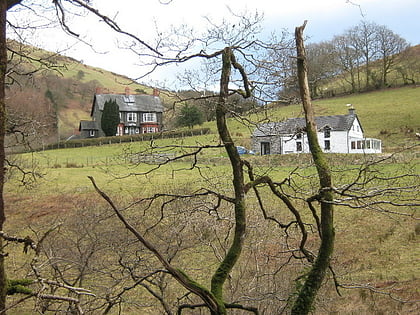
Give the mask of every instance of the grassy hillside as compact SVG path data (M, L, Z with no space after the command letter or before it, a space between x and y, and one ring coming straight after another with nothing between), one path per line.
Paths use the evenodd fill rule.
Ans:
M82 270L81 280L73 283L90 289L98 296L107 297L134 284L129 280L142 278L140 271L145 265L147 274L153 274L156 263L123 229L104 201L96 193L87 176L93 176L97 183L116 203L117 207L169 257L175 265L193 275L201 282L207 281L206 275L211 273L225 250L232 230L233 214L231 207L222 201L222 207L216 211L212 207L211 196L192 200L183 198L203 188L219 192L228 197L232 194L230 166L224 148L211 148L199 152L197 160L190 156L159 166L148 161L137 163L142 153L148 155L159 151L162 156L174 156L190 152L198 145L216 145L220 143L214 122L206 122L203 126L211 129L212 133L200 136L46 151L10 156L10 161L19 166L8 170L5 194L7 218L5 229L11 235L29 236L37 240L47 235L42 246L47 252L36 260L43 276L74 277ZM418 266L420 227L417 220L419 208L414 205L400 208L396 214L385 204L382 212L374 205L362 209L336 206L336 243L332 266L340 286L341 296L337 295L332 279L323 287L313 314L414 314L418 312L419 288ZM287 299L304 271L304 261L291 259L289 264L290 252L298 245L300 237L292 225L287 231L287 239L278 225L264 220L256 195L250 192L247 199L248 232L242 257L232 273L225 292L231 302L250 296L245 304L256 303L269 314ZM415 132L420 132L420 87L407 87L314 101L317 116L347 113L346 104L353 103L367 136L383 139L385 152L389 152L418 143ZM318 193L314 189L315 171L307 154L275 156L248 156L256 173L294 184L295 191L284 185L285 193L298 194L296 202L300 210L305 208L306 193ZM303 115L300 105L280 106L272 105L249 114L244 120L231 118L228 125L237 144L249 147L251 134L255 126L252 122L274 121ZM87 102L91 94L80 89L66 91L60 95L60 86L46 82L53 101L61 100L67 92L72 101L61 108L67 114L59 117L70 125L90 109ZM370 167L374 172L373 188L379 188L375 179L410 171L420 174L419 152L412 149L383 164ZM350 155L327 155L334 171L334 186L341 187L353 180L362 163L378 156ZM156 314L156 301L143 289L134 289L125 293L119 310L114 313L135 314ZM21 249L8 246L7 271L14 277L25 277L30 274L29 263L32 253L24 254ZM95 82L105 73L75 64L73 69L69 63L69 81ZM292 219L284 205L261 189L268 213L277 216L283 223ZM175 294L183 290L163 276L157 280L164 297L176 304ZM311 212L302 210L302 217L309 222L308 249L315 252L318 241ZM10 314L32 313L30 300L21 304ZM161 193L169 195L159 203L151 202L147 197ZM407 186L416 184L417 177L407 177ZM184 196L175 203L170 203L174 195ZM126 278L121 282L114 282L122 276ZM56 270L63 266L63 274ZM136 272L127 274L129 268ZM122 272L122 265L129 266Z
M410 87L384 90L361 94L357 94L344 97L316 101L315 103L318 109L318 113L324 115L345 113L347 109L344 104L352 103L356 109L356 112L361 120L366 136L378 138L383 140L385 150L391 150L397 146L410 145L414 144L416 140L415 133L420 131L420 87Z
M32 57L29 62L26 58L12 59L9 64L9 68L13 69L13 79L20 83L13 86L9 92L9 101L7 105L12 109L20 106L13 100L30 92L32 98L37 97L50 106L48 111L41 113L45 116L54 116L57 121L57 128L60 138L64 139L73 134L81 119L90 119L91 104L96 87L101 87L110 92L119 93L124 93L126 86L134 93L141 93L152 94L152 88L137 83L125 76L97 68L85 65L74 59L33 47L20 44L11 41L7 44L21 54ZM26 109L34 106L30 101L30 97L26 97ZM24 73L35 72L28 78ZM59 138L55 135L54 139Z
M389 62L392 66L387 76L387 87L399 87L407 85L414 85L420 83L420 45L415 45L389 59ZM320 86L321 95L337 95L349 93L352 91L350 76L349 74L342 74L324 81ZM369 87L370 90L381 87L385 87L379 82L382 74L382 60L378 60L371 63L370 67L371 85L374 80L373 86ZM356 91L366 91L365 82L366 84L366 72L363 65L359 74L355 74L356 78Z
M228 197L232 192L228 185L231 180L229 163L223 148L209 149L199 154L195 169L190 170L194 160L189 157L160 167L148 174L156 165L145 163L130 163L130 158L138 152L150 152L150 145L167 153L181 154L190 149L180 147L219 143L216 133L202 136L80 148L55 150L15 156L15 162L42 175L31 185L31 176L26 177L27 185L23 187L21 172L10 172L6 186L7 224L6 230L13 235L40 235L54 224L60 226L56 239L66 238L66 246L59 242L60 255L71 255L71 259L65 260L66 266L85 257L83 251L92 238L100 251L96 261L94 253L90 259L92 267L105 260L109 264L119 256L112 252L104 252L108 241L115 248L117 235L125 234L105 203L95 192L87 176L93 176L98 184L136 224L156 224L167 211L151 204L143 209L137 200L159 193L187 195L203 187L222 192ZM416 304L398 302L385 295L372 293L363 286L368 286L375 290L389 292L396 298L409 301L418 300L418 287L419 283L417 263L420 249L417 245L420 232L419 223L411 217L378 212L373 209L355 209L338 206L336 210L336 242L333 266L339 283L355 287L351 289L340 288L341 296L336 295L333 284L324 286L317 302L316 315L333 314L399 314L415 313ZM212 251L221 250L216 244L209 249L206 244L216 232L216 226L224 222L230 227L231 213L227 204L221 209L213 227L209 221L213 214L205 212L208 200L202 204L197 201L191 203L179 201L175 204L176 214L169 214L161 223L170 231L148 230L147 236L169 251L184 243L186 248L176 256L173 263L204 281L206 275L213 270L215 258ZM255 196L251 192L247 198L249 230L242 259L231 275L243 289L249 284L260 289L273 283L265 280L255 284L251 281L261 272L274 268L279 275L275 289L280 291L281 296L286 296L292 288L301 263L282 266L281 255L285 248L283 234L275 225L263 220ZM282 156L248 156L258 173L268 174L279 181L289 177L303 191L312 191L311 180L314 172L307 155L286 155ZM334 183L338 186L352 180L352 176L366 156L358 155L329 155L334 171ZM413 160L412 152L408 152L378 168L378 176L391 176L399 170L410 169L420 172L419 156ZM290 216L277 199L270 199L263 190L262 195L266 200L267 210L285 220ZM91 279L88 272L83 285L97 292L105 282L106 273L100 268L101 275ZM150 301L147 294L139 289L125 295L125 301ZM246 126L240 127L237 121L230 120L234 136L241 141L246 141ZM17 269L15 261L28 259L19 248L14 252L9 249L14 260L10 267L17 275L25 270ZM341 108L340 102L335 105L318 104L319 109L335 111L334 106ZM308 248L315 247L317 239L313 233L309 233ZM282 116L286 114L283 109L275 109L267 114ZM136 243L131 241L130 251L139 255ZM86 231L82 229L93 220L101 220ZM295 230L289 229L289 243L295 240ZM156 314L156 309L148 311L145 306L141 314ZM139 314L138 310L130 311L125 307L123 314ZM287 107L287 115L291 115L298 107ZM177 244L173 242L180 234L186 238ZM193 239L202 241L193 247L189 244ZM310 214L303 212L302 216L310 221ZM72 244L77 244L77 251L72 252ZM166 293L167 298L180 288ZM194 209L186 218L184 211ZM154 260L142 257L143 261L150 262ZM399 212L411 212L407 207ZM411 213L417 217L414 206ZM263 308L268 302L261 302Z
M388 89L327 99L315 100L314 102L316 115L339 115L346 114L348 111L346 104L353 104L357 114L361 121L366 137L378 138L382 140L385 151L392 151L399 147L410 146L417 142L415 133L420 131L420 87L412 86L409 87ZM291 105L287 106L272 106L267 110L261 111L248 117L250 121L254 122L261 121L279 121L283 119L294 117L302 117L303 113L301 105ZM241 142L241 145L249 146L249 138L254 128L254 125L245 125L238 121L231 120L231 129L235 138ZM216 131L214 123L204 123L203 127L210 127L215 133Z

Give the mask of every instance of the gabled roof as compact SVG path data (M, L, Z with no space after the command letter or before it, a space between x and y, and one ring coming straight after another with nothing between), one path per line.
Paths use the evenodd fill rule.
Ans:
M96 121L86 120L81 120L79 126L79 131L86 130L98 130L98 125L97 127Z
M158 96L148 95L137 95L115 94L95 94L94 97L92 109L92 114L93 112L94 106L98 106L99 110L103 110L106 101L115 100L119 107L119 111L134 112L163 112L164 108Z
M305 118L293 118L280 122L275 122L265 123L258 126L254 131L253 136L265 136L287 134L293 134L305 130L306 126ZM355 119L358 119L356 114L348 114L346 115L322 116L315 117L316 127L317 125L318 130L322 130L326 127L329 127L333 131L345 131L349 130L352 126Z

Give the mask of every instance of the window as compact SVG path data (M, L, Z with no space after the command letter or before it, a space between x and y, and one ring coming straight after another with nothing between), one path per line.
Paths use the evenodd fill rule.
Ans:
M95 130L89 130L89 135L90 137L94 137L95 135Z
M145 122L157 122L157 118L156 113L143 113L142 118L143 118L142 121Z
M143 133L151 133L158 132L158 128L154 127L153 127L147 126L149 127L143 127Z
M329 127L325 127L324 130L324 138L330 138L330 134L331 128Z
M137 117L136 113L132 112L128 112L127 115L127 121L130 122L135 122L137 121Z
M352 150L356 149L356 143L357 142L353 141L351 143L351 148Z
M324 143L324 149L326 150L330 150L331 149L330 146L330 140L325 140Z
M299 152L303 151L302 150L302 142L298 141L297 143L296 141L296 150Z
M139 129L138 127L130 126L129 127L125 127L125 134L133 135L134 134L139 133Z

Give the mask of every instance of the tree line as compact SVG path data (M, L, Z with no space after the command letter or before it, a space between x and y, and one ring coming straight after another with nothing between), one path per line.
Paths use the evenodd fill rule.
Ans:
M416 60L415 52L411 52L409 43L386 26L363 20L360 23L335 36L330 40L317 43L310 43L306 45L308 69L308 80L311 98L330 97L341 94L355 93L399 85L414 84L419 80L420 65ZM236 95L232 97L231 104L233 110L242 113L246 112L269 100L275 100L283 104L295 103L300 101L296 64L292 57L295 48L288 34L283 34L276 44L268 48L264 57L259 61L258 80L276 83L269 86L270 91L260 91L260 98L255 95L250 99L245 100ZM211 90L199 91L193 89L178 91L177 97L187 103L186 107L189 111L183 108L179 116L178 126L188 126L201 123L202 119L192 119L193 123L189 122L183 123L182 118L192 116L189 112L195 112L199 111L206 121L214 120L215 116L210 96L215 93ZM192 76L190 70L186 80L189 84Z
M392 86L393 84L390 79L391 72L396 72L399 84L416 83L416 72L418 73L420 65L408 65L401 55L409 49L410 45L406 40L385 26L363 20L359 24L348 29L341 34L334 36L331 40L318 43L311 43L306 46L307 54L310 92L312 97L327 97L343 93L354 93ZM280 91L280 99L293 98L297 93L297 85L294 67L289 67L289 74L284 87Z

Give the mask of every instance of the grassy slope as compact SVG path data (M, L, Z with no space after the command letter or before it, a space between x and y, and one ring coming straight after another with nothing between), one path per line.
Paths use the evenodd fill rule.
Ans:
M141 89L150 94L152 93L152 89L136 83L126 77L101 69L84 65L76 62L72 62L69 58L66 65L67 71L63 72L64 77L73 78L77 77L78 71L83 71L84 74L82 82L97 81L99 86L106 87L110 92L121 93L125 92L125 87L129 86L133 93L136 89ZM90 120L90 112L91 104L76 99L73 103L75 105L62 109L59 114L60 120L60 134L67 135L72 134L74 129L77 129L79 124L80 120ZM95 92L96 91L92 91L92 99Z
M18 187L18 182L10 180L7 184L8 228L17 232L26 225L57 220L62 216L71 213L77 206L77 200L94 197L94 192L86 176L94 176L101 187L114 196L137 196L155 192L154 187L180 185L194 181L194 187L201 185L198 173L180 172L176 177L172 177L173 170L188 167L185 161L159 169L158 173L145 178L147 185L140 184L140 180L132 177L119 180L114 179L113 174L125 174L144 171L148 166L134 166L124 165L125 161L119 157L122 152L133 152L145 148L150 143L134 143L128 144L47 151L25 156L33 158L44 176L33 190L26 191ZM416 261L420 254L419 249L415 244L419 237L416 233L416 223L409 218L399 218L387 217L370 212L338 208L336 217L337 231L337 240L335 258L336 271L342 282L368 282L379 287L382 283L397 282L397 288L409 298L415 297L415 289L418 284ZM407 128L419 133L420 121L419 111L420 89L408 87L324 100L315 101L317 115L344 114L347 110L346 103L353 103L365 129L367 136L378 137L384 140L387 149L396 146L400 147L416 141L412 132L406 133ZM229 169L222 149L215 149L200 155L200 165L213 181L218 180L222 183L229 181L221 174L227 174ZM363 294L344 291L345 299L339 299L333 294L325 296L333 309L341 309L359 307L366 299ZM296 157L278 156L280 157L255 157L255 162L260 165L269 163L280 179L289 168L275 167L282 164L297 165L306 163ZM302 115L299 105L271 109L266 113L253 114L253 118L262 119L267 115L271 120L275 120ZM213 143L219 143L216 133L209 135L183 139L156 141L154 145L191 145ZM234 138L241 144L247 145L253 128L231 119L230 125ZM370 303L366 302L366 314L376 314L369 310ZM206 127L210 127L215 133L215 123L206 123ZM382 301L384 307L395 307ZM341 314L352 314L349 309Z
M382 139L385 151L392 151L397 147L413 145L416 141L415 133L420 131L420 87L413 86L401 88L384 90L327 99L314 100L316 115L337 115L346 114L348 110L347 104L353 104L357 114L362 124L366 136ZM249 116L253 121L257 121L267 119L274 121L292 117L302 117L303 113L300 105L289 105L291 106L278 107L266 112L262 112ZM231 121L231 129L235 138L245 145L249 143L249 136L255 126L246 127L239 122ZM212 128L215 133L215 127L213 123L205 123L204 126Z
M410 48L393 59L393 64L392 69L387 76L387 84L392 87L401 86L408 83L411 84L414 82L420 82L420 45L417 45ZM335 94L347 93L351 91L350 79L349 76L344 74L336 77L322 85L321 89L325 95L334 91ZM371 63L371 73L378 78L381 78L382 60L379 60ZM362 89L366 82L365 68L362 65L360 75L360 82ZM402 77L402 72L407 76L408 80L404 81Z
M60 100L65 103L58 104L59 108L59 133L62 138L66 138L72 134L78 129L80 120L86 119L90 119L90 115L91 103L96 87L102 87L106 89L110 92L119 93L124 93L126 87L130 88L133 93L137 88L151 95L152 88L137 83L125 76L121 75L98 68L85 65L74 59L56 54L30 46L18 45L12 42L8 43L18 50L21 50L35 58L47 60L50 62L49 68L34 61L30 64L20 65L28 70L34 70L40 68L45 70L36 72L34 76L37 77L38 85L43 86L43 77L47 75L55 75L57 81L64 79L73 79L72 83L63 83L62 89L73 92L73 88L81 83L98 82L92 87L91 96L88 100L75 93L69 93L64 100ZM46 92L42 90L42 95Z
M407 87L398 89L393 89L315 101L316 115L326 115L345 114L348 109L345 105L349 103L353 104L360 119L367 137L374 137L383 140L385 153L402 147L414 145L417 141L415 133L420 131L420 88ZM41 156L46 157L41 159L43 164L49 163L50 168L54 163L63 166L69 162L78 165L103 164L103 161L110 160L121 152L122 148L136 149L148 144L135 143L130 144L96 147L89 147L48 151L43 152ZM250 120L259 121L265 118L273 121L303 115L300 105L292 105L290 106L274 108L265 112L250 115ZM213 134L205 136L199 136L192 138L163 140L156 143L159 145L178 144L194 145L199 144L218 143L218 138L216 134L216 127L214 122L205 122L202 127L209 127ZM250 137L255 125L247 125L231 118L229 125L233 137L239 145L250 146ZM224 155L220 149L209 154L211 157Z
M405 87L407 88L392 89L361 94L325 100L321 100L314 102L318 107L318 111L328 115L342 113L347 110L344 105L349 103L353 104L364 128L366 136L379 138L383 140L385 149L396 146L413 143L415 138L414 133L420 131L420 88L414 87Z

